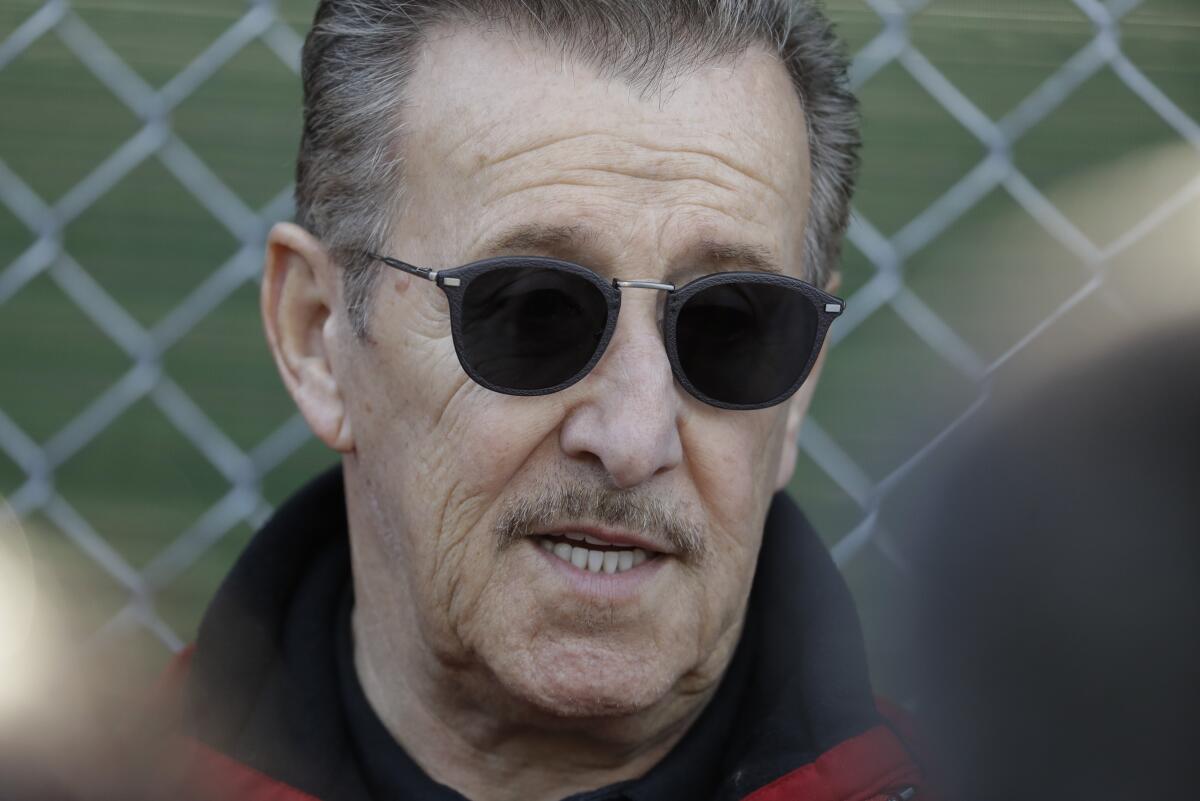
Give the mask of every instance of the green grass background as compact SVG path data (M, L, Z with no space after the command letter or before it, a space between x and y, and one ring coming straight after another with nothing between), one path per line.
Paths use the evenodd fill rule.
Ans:
M904 277L913 291L989 361L1005 351L1088 279L1088 271L998 189L907 262ZM139 323L152 327L238 249L235 239L152 156L64 229L64 247ZM885 477L968 405L977 390L885 306L835 349L812 414L873 480ZM152 403L139 401L55 473L55 487L133 566L142 567L229 489L223 479ZM0 71L0 159L51 205L140 127L139 122L51 33ZM1062 186L1135 153L1181 141L1178 135L1106 68L1015 144L1012 153L1018 168L1098 245L1112 241L1197 173L1183 169L1158 175L1156 197L1122 193L1089 198L1089 214ZM909 22L912 41L985 115L999 120L1090 39L1093 25L1065 0L935 0ZM0 307L0 407L37 443L49 440L132 365L130 358L93 324L49 277L41 274ZM300 124L299 81L264 44L256 41L231 60L170 115L174 130L250 208L260 208L289 183ZM861 87L866 147L857 210L886 236L898 232L985 156L985 148L895 63ZM257 315L256 284L248 282L163 355L163 369L238 446L252 449L294 411L268 357ZM77 0L73 9L147 84L164 85L246 11L240 0ZM1200 1L1148 0L1121 22L1121 50L1171 101L1200 120ZM78 551L43 513L27 520L36 553L71 599L70 628L80 638L112 616L126 601L122 589ZM888 621L889 599L902 590L905 576L870 546L845 568L861 608L876 676L885 690L899 681L889 674L890 658L904 650ZM158 611L185 640L192 638L205 603L252 531L241 524L155 599ZM791 489L831 545L860 522L862 511L804 455ZM310 442L263 479L263 495L275 504L334 457ZM882 21L862 0L830 0L829 9L853 51L882 31ZM144 632L118 643L137 675L150 675L164 663L167 653ZM1053 335L1086 339L1112 315L1107 305L1088 301L1057 326ZM0 205L0 269L31 245L36 237ZM843 295L852 296L875 272L861 253L846 247ZM1112 268L1145 294L1161 294L1136 252ZM33 0L5 0L0 6L0 41L38 8ZM279 13L299 32L307 27L313 0L280 0ZM25 481L22 471L0 452L0 494L10 494ZM1023 258L1009 243L1037 243L1040 259ZM1164 238L1186 224L1181 217L1164 227Z

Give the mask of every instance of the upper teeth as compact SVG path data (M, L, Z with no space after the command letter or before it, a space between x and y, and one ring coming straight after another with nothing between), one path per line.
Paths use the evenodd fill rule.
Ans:
M597 545L612 545L612 544L599 539L593 538L587 535L571 532L573 533L565 533L561 536L574 541L579 541Z
M641 549L599 551L571 545L563 542L554 542L547 537L539 540L542 547L559 558L572 563L575 567L595 573L603 572L610 573L623 572L643 563L648 557L647 553ZM609 544L601 541L575 534L564 534L568 539L587 542L591 544Z

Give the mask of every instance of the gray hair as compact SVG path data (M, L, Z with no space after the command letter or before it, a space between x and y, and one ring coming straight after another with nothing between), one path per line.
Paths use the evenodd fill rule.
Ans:
M604 76L622 79L643 92L655 89L670 73L742 53L754 44L767 45L787 67L805 113L811 170L811 194L804 241L805 277L822 284L837 267L859 160L860 135L857 102L848 89L846 54L817 0L321 0L303 51L304 125L297 165L296 221L320 238L343 269L343 292L351 325L358 337L367 335L371 296L380 266L362 254L384 248L403 199L399 98L413 70L420 47L434 27L475 23L507 25L513 32L534 33L562 47L564 55L595 66Z

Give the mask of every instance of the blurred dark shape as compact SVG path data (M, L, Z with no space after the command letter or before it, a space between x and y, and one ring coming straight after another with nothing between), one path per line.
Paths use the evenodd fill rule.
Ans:
M1033 390L990 406L953 454L905 538L918 543L912 559L915 598L911 668L917 682L916 713L936 776L940 774L945 797L965 801L1139 801L1193 797L1200 789L1200 453L1200 324L1186 324L1140 337L1107 355L1063 366Z

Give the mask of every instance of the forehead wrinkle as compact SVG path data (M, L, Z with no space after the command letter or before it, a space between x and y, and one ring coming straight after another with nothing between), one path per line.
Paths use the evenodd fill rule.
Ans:
M436 134L440 141L444 151L441 157L446 163L458 163L469 166L473 160L477 167L482 163L482 157L472 154L475 146L480 140L485 140L489 132L489 127L484 123L473 124L470 119L460 121L459 125L453 127L447 126L452 130L459 127L461 131L458 137L448 136L440 127ZM466 151L466 155L460 155L460 151Z
M560 146L577 142L583 144L577 155L572 153L561 167L562 173L587 172L609 173L636 179L663 182L686 180L699 180L729 191L738 192L733 182L722 180L722 172L731 172L752 183L765 187L778 197L790 203L789 194L766 175L714 149L695 144L664 145L645 140L634 141L604 132L589 131L580 133L547 137L492 157L480 153L474 161L474 178L478 179L498 167L504 167L503 172L519 172L529 168L519 163ZM637 151L666 155L651 159L636 156ZM718 165L716 170L703 169L713 164ZM711 174L698 175L694 172L706 172ZM605 147L608 142L617 145ZM593 142L600 146L587 146Z
M691 154L706 157L716 161L731 170L750 179L751 181L767 187L776 195L786 200L786 193L765 175L760 174L748 167L734 162L731 158L716 151L693 146L687 147L657 147L650 143L638 143L638 147L653 151L666 153Z
M621 178L630 179L647 184L661 186L694 184L701 188L712 188L744 198L751 194L709 178L694 177L646 176L615 169L589 167L566 170L558 176L542 180L533 180L515 187L505 187L482 199L481 204L484 208L521 193L556 186L589 188L600 190L623 188ZM586 180L587 175L595 176L595 180ZM602 176L611 176L607 181ZM637 199L636 203L646 203Z
M506 150L495 156L490 156L480 153L477 158L477 166L480 171L492 167L497 166L522 156L554 145L582 139L607 137L604 131L583 131L574 133L551 135L530 143Z

